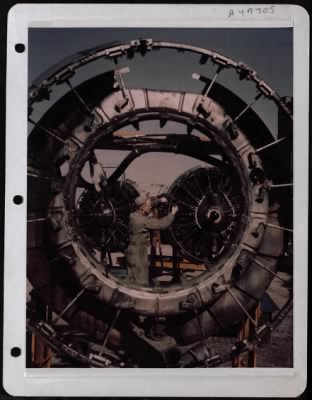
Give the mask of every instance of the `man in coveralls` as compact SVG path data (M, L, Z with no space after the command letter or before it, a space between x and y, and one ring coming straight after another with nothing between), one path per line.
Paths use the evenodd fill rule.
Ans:
M178 210L178 206L173 206L171 211L168 215L161 218L157 218L150 215L152 208L151 199L141 195L135 199L136 211L130 214L129 223L129 242L126 251L126 257L128 269L128 281L142 285L149 285L149 271L148 248L150 241L150 230L160 230L168 228L173 221L175 215Z

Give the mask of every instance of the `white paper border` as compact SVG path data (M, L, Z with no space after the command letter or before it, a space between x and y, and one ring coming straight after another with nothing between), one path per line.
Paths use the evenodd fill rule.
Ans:
M274 14L247 13L247 9L271 7L267 5L180 5L166 4L162 5L124 4L99 5L81 4L18 4L9 10L8 21L6 146L6 184L4 304L3 377L4 388L9 394L23 396L173 396L177 397L212 396L247 396L296 397L304 390L306 383L307 355L307 267L308 205L308 124L309 96L308 92L309 72L308 68L309 52L309 17L304 8L292 5L274 5ZM294 180L295 184L294 205L294 368L218 369L32 369L25 369L25 331L26 257L27 135L27 99L28 91L27 68L28 27L218 27L222 28L245 27L293 27L294 31ZM10 355L10 349L16 346L22 348L22 356L15 358ZM15 205L11 200L16 193L22 195L25 202L21 205ZM27 52L17 53L14 49L15 43L25 43ZM230 9L234 14L229 17Z

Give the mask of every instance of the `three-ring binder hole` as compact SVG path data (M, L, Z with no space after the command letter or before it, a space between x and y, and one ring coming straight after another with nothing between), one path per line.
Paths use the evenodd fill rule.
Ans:
M18 347L15 347L11 348L11 356L14 357L19 357L21 354L21 349Z
M23 53L25 50L25 45L21 43L17 43L15 46L15 51L18 53Z
M13 198L13 200L14 204L19 205L23 203L23 196L19 195L15 195Z

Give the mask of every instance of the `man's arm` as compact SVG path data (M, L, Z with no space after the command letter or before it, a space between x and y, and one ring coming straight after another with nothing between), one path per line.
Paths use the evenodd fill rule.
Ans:
M174 215L173 213L169 213L167 216L160 218L150 217L146 217L145 224L145 226L147 229L156 230L166 229L171 224L174 219Z

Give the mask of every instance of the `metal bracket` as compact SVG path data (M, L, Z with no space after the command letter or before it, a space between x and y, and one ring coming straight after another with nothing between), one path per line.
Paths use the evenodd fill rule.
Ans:
M197 295L191 294L188 297L180 302L180 307L181 309L190 310L196 308L198 305L198 300L196 296Z
M227 291L228 291L229 286L230 288L229 284L224 284L220 285L216 283L215 282L212 286L212 290L214 294L218 294L223 293Z

